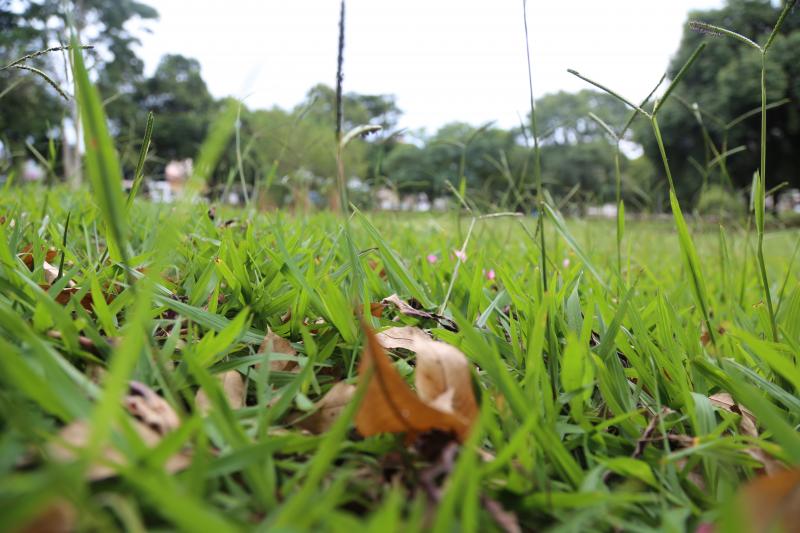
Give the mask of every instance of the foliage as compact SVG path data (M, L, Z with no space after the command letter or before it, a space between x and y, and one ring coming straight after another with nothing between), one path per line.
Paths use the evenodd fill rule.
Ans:
M152 142L155 155L163 160L182 159L195 156L207 134L207 130L214 113L218 108L201 75L199 61L179 55L165 55L161 60L154 74L139 85L134 96L139 111L133 115L138 118L136 132L141 131L141 126L144 122L143 110L153 112L158 119L158 127L154 129Z
M743 198L738 196L722 186L712 184L700 192L699 198L696 205L697 212L704 215L712 215L719 218L737 219L741 219L745 212L746 205Z
M697 103L705 126L720 152L741 146L745 150L727 158L727 168L734 185L739 188L749 188L753 172L759 166L760 120L757 112L727 132L724 124L760 106L760 53L734 39L697 32L686 26L679 48L672 61L669 71L672 76L701 41L709 41L709 45L683 80L678 92L688 104ZM768 112L769 129L767 143L770 162L767 189L787 180L794 187L800 186L800 179L796 170L800 162L795 146L800 142L800 73L797 60L797 50L800 45L800 19L793 12L786 19L767 56L767 104L789 97L789 103ZM703 133L694 113L679 101L675 100L667 103L659 121L676 178L676 187L683 198L691 198L700 188L704 180L691 163L690 158L702 163L715 158L707 143L702 143ZM723 8L689 13L689 19L724 27L745 35L761 44L766 40L783 6L764 0L728 0ZM654 141L645 135L646 125L640 124L636 139L642 143L649 158L658 158L658 149ZM717 166L709 178L717 183L728 184L721 172L723 167Z
M573 527L607 529L624 522L631 528L661 528L668 523L690 530L719 518L726 497L759 469L798 462L794 427L800 420L793 346L800 342L800 271L791 256L797 235L785 231L766 234L765 247L779 302L780 343L762 340L769 331L745 231L727 230L723 240L700 226L694 236L715 316L725 329L716 348L707 343L673 231L657 223L628 223L630 294L621 300L613 297L617 282L612 224L569 222L569 229L609 290L605 289L555 233L548 234L552 295L539 293L536 246L517 220L483 220L477 225L453 285L446 312L456 320L457 333L432 320L385 310L370 322L379 330L400 324L430 327L437 338L456 347L481 369L473 373L482 413L475 422L477 430L456 458L448 483L430 487L443 498L434 506L423 479L444 466L387 435L361 439L346 430L354 412L344 413L334 434L311 435L291 426L340 379L356 384L361 345L356 317L344 296L354 281L339 231L341 220L329 214L298 217L254 216L217 206L217 220L209 219L206 206L134 204L130 212L130 243L137 266L153 278L137 281L135 296L120 265L102 259L105 240L92 237L102 215L83 191L47 205L47 220L42 219L45 189L29 187L2 199L0 322L2 338L2 510L7 524L20 524L59 502L76 509L80 527L110 529L142 523L146 528L191 528L194 522L241 527L290 519L296 529L361 530L382 520L411 529L421 528L425 507L439 521L455 525L472 520L493 529L497 504L526 528ZM457 259L450 252L461 247L456 218L386 214L371 217L378 233L353 225L368 301L377 302L395 292L407 298L406 275L434 306L445 299ZM108 444L120 454L103 463L109 476L97 483L84 478L81 463L68 467L48 458L63 424L93 416L97 387L86 377L129 355L135 363L130 373L116 376L147 384L176 411L180 425L146 448L119 425ZM272 356L258 349L267 330L292 342L292 353L280 356L299 365L265 373ZM52 246L65 255L63 282L44 289L43 251ZM232 369L246 381L245 405L232 411L221 391ZM397 370L411 369L415 360L402 351L391 355ZM719 407L722 391L744 406ZM206 391L203 412L193 408L196 391ZM17 255L30 243L32 271ZM75 284L69 297L61 298L67 280ZM22 456L31 462L23 471L14 468ZM137 419L117 410L118 423ZM72 216L63 246L67 212ZM528 232L536 221L521 219ZM547 361L558 361L551 377ZM751 427L742 414L752 411Z
M143 63L136 53L134 47L140 43L132 22L154 20L159 14L151 7L135 0L82 0L77 2L57 0L0 2L0 56L7 62L30 52L64 44L69 40L69 28L73 28L79 34L81 44L93 46L86 52L89 65L101 93L106 99L106 112L115 122L117 132L129 125L127 121L137 113L133 95L142 76ZM30 155L24 145L29 141L40 153L47 153L48 140L52 139L63 145L67 136L64 119L68 117L76 122L75 108L61 100L54 90L39 79L27 79L26 73L4 71L2 75L3 91L13 86L22 77L24 83L3 95L0 111L0 126L10 151L17 156L16 162L20 163ZM56 81L64 86L70 85L69 60L66 54L51 54L36 58L34 64L49 72L57 72ZM72 172L75 164L58 165L59 173ZM69 151L65 146L64 153L66 158Z

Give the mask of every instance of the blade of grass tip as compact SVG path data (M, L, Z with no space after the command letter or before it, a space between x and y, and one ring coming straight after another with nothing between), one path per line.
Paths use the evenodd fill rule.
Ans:
M547 253L543 214L545 201L543 190L543 184L541 166L541 152L536 117L535 100L532 79L532 63L531 59L529 34L527 20L527 0L523 0L523 17L529 91L531 126L531 133L533 140L534 168L534 180L536 185L537 217L537 226L539 234L539 240L541 267L541 284L543 292L547 292Z
M639 107L643 108L650 100L666 79L667 74L664 73L648 95L642 100ZM638 115L638 111L633 110L629 116L625 124L621 130L619 136L620 138L624 138L625 134L629 128L632 123Z
M589 258L566 227L566 223L559 213L553 210L549 205L545 204L545 212L552 220L557 231L578 256L587 268L604 288L608 288L600 273L595 267Z
M235 100L230 99L224 104L222 109L209 127L208 133L198 153L197 160L190 179L187 184L187 200L189 200L201 191L211 176L234 131L237 113L237 104Z
M423 289L411 274L394 251L383 238L376 228L371 224L365 215L356 209L355 214L359 219L362 225L377 246L382 259L386 267L387 274L407 293L422 303L425 308L430 308L432 304Z
M763 47L763 51L765 54L772 44L780 29L786 17L796 3L796 0L789 0L785 2L783 10L782 10L776 23L766 42Z
M126 209L129 211L138 192L144 177L144 166L151 142L154 120L154 115L152 111L148 113L145 130L134 175L134 179L126 203Z
M243 160L241 146L241 110L243 105L242 101L239 101L234 129L235 135L235 146L237 170L240 180L245 203L246 206L250 207L250 199L247 187L243 164Z
M614 141L620 140L616 132L604 121L593 112L588 113L589 118L598 124L601 128L605 130Z
M86 149L86 167L92 186L95 199L99 205L102 217L108 228L110 240L118 251L123 263L127 265L127 223L122 194L122 176L113 143L107 127L105 115L97 89L90 81L74 34L72 38L73 54L73 74L75 82L77 99L83 124L84 138Z
M760 106L743 113L724 125L724 130L729 130L743 121L758 114L763 110ZM769 104L765 108L767 111L784 105L792 101L789 98L785 98Z
M712 345L716 345L716 337L711 321L708 305L708 296L705 283L700 266L695 247L684 218L675 193L671 189L670 194L670 202L675 223L678 234L680 247L682 251L686 265L691 277L693 291L698 304L701 310Z
M668 86L661 98L657 100L653 111L652 116L655 117L672 92L682 79L685 74L708 43L702 42L695 49L689 58L684 64Z
M567 72L596 87L616 98L632 109L648 117L651 115L643 109L609 88L591 79L584 76L575 70L573 69L567 69Z
M68 232L71 215L71 211L68 211L63 234L62 241L62 246L57 276L55 281L58 281L63 275L63 270L65 259L65 255L67 243Z

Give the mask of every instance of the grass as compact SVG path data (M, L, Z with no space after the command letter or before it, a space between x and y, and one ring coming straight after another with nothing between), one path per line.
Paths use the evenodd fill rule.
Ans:
M459 333L434 328L439 338L459 346L475 365L483 412L476 430L460 452L438 507L429 503L420 478L431 463L392 435L360 439L351 428L352 407L329 433L311 436L291 427L285 414L322 394L335 380L353 380L362 341L349 298L355 283L340 218L326 213L306 217L219 210L216 221L209 219L205 206L134 203L129 213L129 265L142 269L132 291L125 267L104 257L103 214L85 193L28 188L2 198L0 327L3 332L0 463L2 517L12 528L64 498L79 511L81 528L200 530L284 526L289 529L360 530L391 523L395 529L497 529L484 499L501 503L524 527L564 529L659 529L674 523L687 530L715 518L736 488L763 467L746 452L754 446L787 465L800 462L797 349L800 345L800 268L793 260L796 232L767 232L763 242L781 341L772 342L771 323L763 302L753 239L744 229L697 226L692 232L714 322L724 328L715 345L703 343L704 322L675 233L667 223L627 222L622 277L617 276L615 221L569 221L548 235L549 292L542 292L538 242L532 239L535 219L491 218L476 222L456 279L451 278L463 240L455 216L393 214L359 215L351 223L363 277L359 291L374 303L393 293L417 298L432 310L449 295L447 311L459 324ZM118 400L129 378L160 391L181 416L182 426L150 451L122 428L126 419ZM48 447L63 422L90 419L95 439L81 462L67 466L49 458ZM16 256L28 243L41 266L42 247L53 246L65 256L64 277L80 287L65 306L55 301L60 287L40 288L45 279L40 265L32 271ZM256 351L267 328L295 343L304 372L264 374L248 365L265 357ZM250 386L246 407L228 409L213 375L235 367L246 375ZM83 476L107 441L128 458L112 479L89 483ZM714 407L708 398L724 390L752 411L761 431L757 438L741 431L739 415ZM175 450L193 450L188 468L167 476L162 465ZM217 408L205 419L192 408L196 388L206 389ZM102 389L86 376L97 365L108 370ZM655 437L637 453L640 438L655 423ZM97 304L88 312L79 302L87 290ZM389 310L373 326L393 324ZM268 409L268 394L285 400ZM116 296L106 303L97 290ZM477 449L495 456L486 461ZM78 336L92 340L90 350Z
M217 118L200 152L187 201L166 205L124 199L118 162L101 103L78 54L74 54L76 94L85 126L86 168L92 191L28 186L6 189L0 200L0 514L3 528L14 531L36 520L88 530L480 531L491 530L692 530L709 523L733 523L730 505L742 484L763 473L800 464L800 273L797 232L765 230L765 150L754 186L755 236L747 225L712 226L685 216L677 200L656 114L703 47L702 43L658 100L635 105L599 83L574 74L617 97L651 122L669 182L673 223L625 220L617 176L619 215L615 221L565 221L541 188L533 101L531 115L539 218L471 212L464 188L455 192L471 216L350 212L345 189L340 190L343 216L327 213L302 216L231 209L195 201L231 138L239 145L238 106L231 100ZM409 445L400 434L361 438L352 426L367 384L356 375L364 336L360 319L376 329L402 324L418 325L463 351L471 363L481 413L461 446L444 434L426 433ZM356 394L326 431L313 435L295 425L335 383L357 383ZM394 293L448 319L428 319L398 314L389 306L376 318L371 306ZM137 407L143 385L157 393L148 402L166 402L176 417L164 431L164 409ZM291 341L295 355L259 349L267 331ZM215 377L233 371L245 378L245 390L237 399ZM155 118L149 121L133 183L139 187ZM414 357L400 352L394 364L406 378L413 371ZM709 28L747 43L765 55L781 20L763 48L725 29ZM340 183L344 183L341 156L350 135L337 131ZM62 428L84 428L82 443L69 439ZM618 144L631 120L619 130L600 124ZM295 371L273 369L278 359L294 362Z

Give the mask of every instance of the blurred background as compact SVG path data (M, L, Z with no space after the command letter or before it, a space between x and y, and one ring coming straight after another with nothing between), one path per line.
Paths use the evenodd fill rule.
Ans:
M330 206L336 194L335 83L339 2L178 1L90 0L0 0L0 53L6 65L27 53L66 43L73 23L81 42L94 46L84 54L104 101L126 177L132 178L148 112L156 114L145 191L154 200L169 201L180 195L196 154L223 107L237 106L236 130L206 188L209 197L238 205L247 197L259 209L287 208L305 210ZM614 151L621 152L622 196L630 213L657 214L667 206L666 180L649 122L636 119L619 140L608 134L592 114L619 135L631 112L623 104L566 72L571 67L638 103L650 93L664 73L671 79L701 40L712 40L658 117L681 203L708 217L738 217L746 212L750 186L759 158L760 118L754 111L760 104L760 55L740 43L689 30L687 21L700 20L732 29L762 42L780 12L779 3L766 0L684 0L669 2L617 0L605 2L530 2L527 10L544 185L557 204L574 215L615 216ZM457 203L452 191L463 183L470 202L477 206L530 212L533 205L532 140L522 2L428 1L395 2L352 0L346 6L344 130L366 123L381 125L381 131L350 143L344 160L351 200L365 209L444 210ZM24 68L0 70L0 177L2 181L82 184L81 145L67 54L46 54L27 63L47 74L54 85ZM791 14L768 56L768 169L769 209L788 220L800 215L800 57L800 18Z

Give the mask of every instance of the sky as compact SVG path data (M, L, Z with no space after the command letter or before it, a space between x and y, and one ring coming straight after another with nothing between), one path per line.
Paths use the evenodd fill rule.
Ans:
M344 90L367 94L395 94L403 113L399 126L413 130L425 129L430 133L448 122L461 121L476 125L494 121L500 127L514 127L530 108L522 8L522 0L348 0L346 6L346 35L344 69ZM242 97L249 108L292 107L301 101L309 88L319 82L335 85L339 0L142 0L159 10L160 20L142 23L141 48L147 75L154 71L162 54L177 53L198 59L212 95ZM599 0L541 1L528 1L528 25L533 66L533 84L536 97L561 90L576 91L588 86L565 71L570 68L600 82L632 100L641 100L659 79L679 44L688 11L721 7L723 0Z

